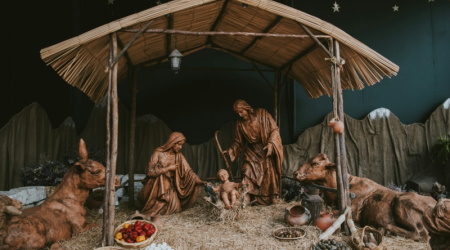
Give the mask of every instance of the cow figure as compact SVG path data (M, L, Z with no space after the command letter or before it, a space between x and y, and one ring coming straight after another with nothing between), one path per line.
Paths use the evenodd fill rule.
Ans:
M448 199L442 200L439 204L440 208L438 209L436 200L428 196L418 195L417 193L396 191L380 185L369 179L350 175L348 175L349 191L357 196L351 200L352 215L354 222L358 223L361 227L368 225L378 229L384 234L390 233L396 235L401 236L415 240L429 241L431 236L444 235L448 238L450 237L450 216L442 211L450 211L450 204ZM312 183L331 188L337 188L336 173L335 163L330 162L326 154L319 154L311 158L294 173L294 178L303 183ZM337 201L337 194L327 191L323 193L325 202L330 205L335 205ZM448 209L445 205L449 205Z
M79 149L79 156L80 160L73 165L64 176L63 180L53 194L45 200L42 204L23 210L21 215L12 217L7 226L6 231L6 235L3 240L3 246L0 238L0 249L39 249L50 245L52 250L60 247L58 241L70 239L73 235L90 229L97 225L88 223L85 218L86 212L84 205L85 201L88 196L91 189L103 186L105 185L105 175L106 169L101 163L88 159L88 154L84 140L80 138ZM115 179L117 185L119 182L117 175Z

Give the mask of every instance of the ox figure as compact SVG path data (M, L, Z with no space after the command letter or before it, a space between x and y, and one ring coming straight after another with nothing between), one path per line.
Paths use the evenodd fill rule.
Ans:
M450 199L442 199L438 202L431 197L420 195L416 193L395 191L376 183L370 179L348 175L349 191L357 196L351 202L352 216L354 221L362 227L368 225L376 228L384 234L390 233L396 235L401 236L415 240L429 241L434 235L437 239L443 235L450 239ZM297 170L293 174L295 179L304 183L312 183L335 189L337 188L336 173L335 163L330 162L326 154L319 154L310 159ZM324 200L329 205L335 205L337 201L337 194L332 192L324 191Z
M42 204L23 210L21 215L12 217L7 226L6 230L6 234L3 240L3 246L0 238L0 249L40 249L46 246L51 246L51 250L60 248L58 241L70 239L73 235L90 229L97 225L88 223L85 218L86 212L84 205L85 201L88 196L91 189L103 186L105 185L105 175L106 169L101 163L88 159L88 154L84 140L80 138L79 149L79 161L72 166L65 175L61 183L52 195L45 200ZM116 175L115 181L117 186L119 180Z

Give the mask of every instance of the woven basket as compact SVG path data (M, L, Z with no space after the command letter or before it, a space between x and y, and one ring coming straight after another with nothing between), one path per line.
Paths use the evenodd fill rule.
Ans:
M352 243L355 249L360 250L382 250L384 245L383 238L382 234L377 230L369 226L365 226L364 228L359 228L352 236ZM372 248L366 247L363 239L366 234L366 238L370 233L372 233L378 243L376 247Z
M302 238L306 235L306 231L300 228L296 227L286 227L282 228L276 229L273 231L273 236L278 239L281 240L294 240ZM295 235L292 237L287 237L282 234L287 234L285 233L290 233ZM296 234L300 234L300 236L296 236Z
M115 239L115 241L116 243L124 248L135 249L143 248L151 244L152 242L155 238L158 232L158 229L156 225L151 222L147 220L138 220L140 221L143 223L148 223L152 224L155 228L155 231L153 235L149 238L144 241L141 242L131 243L124 242L117 239ZM122 229L125 223L132 224L134 224L137 220L129 220L124 222L117 227L116 228L114 232L114 236L120 229Z

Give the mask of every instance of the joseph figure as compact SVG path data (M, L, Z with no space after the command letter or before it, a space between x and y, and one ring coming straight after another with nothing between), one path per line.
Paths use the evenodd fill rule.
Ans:
M248 185L247 189L250 202L262 205L268 205L277 203L280 195L279 187L281 175L281 165L283 161L283 148L278 126L269 112L264 109L253 109L245 100L236 100L234 104L234 111L241 117L236 121L235 137L231 147L223 152L229 155L232 162L240 155L243 154L242 178L242 183Z

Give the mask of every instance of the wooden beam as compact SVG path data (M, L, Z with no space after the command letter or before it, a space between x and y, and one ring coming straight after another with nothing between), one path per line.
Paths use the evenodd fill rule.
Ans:
M115 56L115 58L111 61L107 67L106 66L105 72L108 72L117 62L120 58L128 49L143 32L155 21L153 20L151 20L148 22L140 29L138 31L124 48L119 54Z
M318 36L313 34L309 29L309 28L304 25L305 24L300 23L299 24L310 37L321 47L326 54L330 57L331 61L335 61L335 62L338 66L342 66L342 64L343 64L341 60L337 61L337 60L333 54L323 45L323 43L318 40Z
M283 17L279 16L277 16L277 18L268 26L264 29L263 33L267 33L281 21ZM243 49L240 53L243 54L255 44L256 42L257 41L263 37L255 37L252 42Z
M126 64L130 65L133 65L133 63L130 56L129 55L127 51L124 54L125 58L126 58L128 63ZM119 37L117 37L118 46L122 51L124 48L124 46L122 42Z
M235 32L213 31L191 31L179 30L159 29L148 29L143 33L164 33L177 34L190 35L207 36L218 35L241 36L254 36L267 37L271 37L288 38L286 37L295 38L310 38L310 35L296 34L290 34L268 33L246 32ZM132 32L130 33L138 32L138 30L132 29L125 29L120 32ZM330 36L326 35L313 35L317 38L330 38Z
M129 200L128 206L133 209L135 208L134 195L134 182L135 160L135 147L136 125L136 110L137 88L137 71L133 68L130 67L131 73L131 81L130 92L131 98L130 103L131 101L130 107L130 123L129 146L129 159L128 184Z
M102 243L106 246L114 246L114 240L115 194L115 182L117 158L118 140L118 105L117 82L118 65L116 63L109 71L109 77L107 119L107 131L109 132L107 135L107 149L110 153L107 154L109 157L107 166L106 177L104 211L103 220L104 218L103 237ZM112 32L110 42L110 60L116 56L118 48L117 43L117 34ZM110 125L112 126L110 130Z

